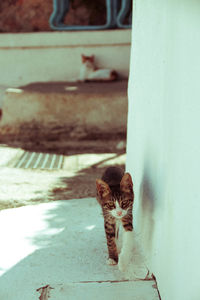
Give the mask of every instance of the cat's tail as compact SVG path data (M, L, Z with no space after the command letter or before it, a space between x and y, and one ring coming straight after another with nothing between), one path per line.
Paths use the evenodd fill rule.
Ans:
M118 73L114 70L112 71L111 71L110 75L110 79L113 80L113 81L118 79Z

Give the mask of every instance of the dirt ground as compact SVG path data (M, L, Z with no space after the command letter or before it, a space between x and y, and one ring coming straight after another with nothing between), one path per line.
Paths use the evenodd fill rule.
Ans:
M62 169L58 170L23 169L13 167L14 163L19 157L23 149L12 146L0 145L0 210L10 208L39 203L43 203L51 201L76 199L90 197L95 197L96 193L95 186L95 179L100 178L107 167L113 165L117 165L124 169L125 167L126 153L125 149L117 149L118 141L113 140L113 144L106 143L106 140L97 140L94 148L90 148L90 151L79 144L79 149L71 147L69 152L66 151L64 158L64 164ZM38 151L44 151L44 149L38 149Z

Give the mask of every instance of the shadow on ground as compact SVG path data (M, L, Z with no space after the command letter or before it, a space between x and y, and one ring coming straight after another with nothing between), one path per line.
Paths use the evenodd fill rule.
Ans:
M56 131L52 130L51 134L48 132L44 134L41 133L41 128L37 124L31 123L32 130L26 126L22 126L21 131L17 137L16 134L8 134L4 136L0 136L0 146L5 145L12 148L20 148L26 151L32 151L37 152L57 154L68 155L74 154L93 153L123 153L125 150L125 148L120 149L117 147L121 144L126 145L126 134L122 133L108 134L99 132L97 133L87 133L87 136L81 136L82 133L78 132L74 139L69 136L66 136L65 128L57 126ZM69 132L74 130L72 128L68 128Z
M60 177L58 182L58 186L53 188L49 193L49 197L53 200L73 199L77 199L91 197L96 197L96 190L95 181L97 178L101 178L103 173L108 166L113 166L112 162L109 165L109 161L111 161L116 158L122 155L121 154L117 154L109 158L104 159L99 162L81 170L77 172L75 176L71 177ZM116 164L114 165L120 167L125 171L125 164ZM106 162L106 167L101 165Z
M95 184L95 180L101 177L103 173L108 166L119 165L123 170L125 167L125 151L120 150L113 153L104 151L102 154L97 152L89 153L81 149L81 155L77 154L78 151L65 156L65 165L63 169L57 170L26 169L14 167L17 154L19 159L23 152L20 148L12 148L5 145L1 145L0 174L0 210L10 208L59 200L65 200L92 197L96 197ZM8 158L8 164L5 163L4 155L10 157L12 164Z

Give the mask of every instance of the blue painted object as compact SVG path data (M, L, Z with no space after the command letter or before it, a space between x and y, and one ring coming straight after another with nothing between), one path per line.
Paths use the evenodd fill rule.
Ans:
M118 27L119 28L131 28L131 25L123 25L123 22L126 16L130 10L131 8L131 1L133 0L122 0L121 3L121 7L118 14L118 12L119 0L106 0L106 24L102 25L90 25L86 26L76 25L69 25L63 24L64 17L68 13L70 5L70 0L53 0L53 12L49 19L50 27L55 30L78 30L76 31L85 30L98 30L109 29Z
M121 8L117 16L117 26L120 28L131 28L132 15L131 8L131 0L122 0L121 7ZM129 24L127 25L123 24L123 22L126 17L129 13L130 11L129 20Z

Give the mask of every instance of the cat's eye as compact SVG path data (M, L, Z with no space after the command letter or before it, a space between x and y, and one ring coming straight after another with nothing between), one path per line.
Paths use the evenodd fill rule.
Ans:
M110 209L115 208L115 203L114 205L113 201L110 201L106 203L106 207Z
M121 203L121 207L124 208L125 208L129 205L129 201L127 200L123 200Z

